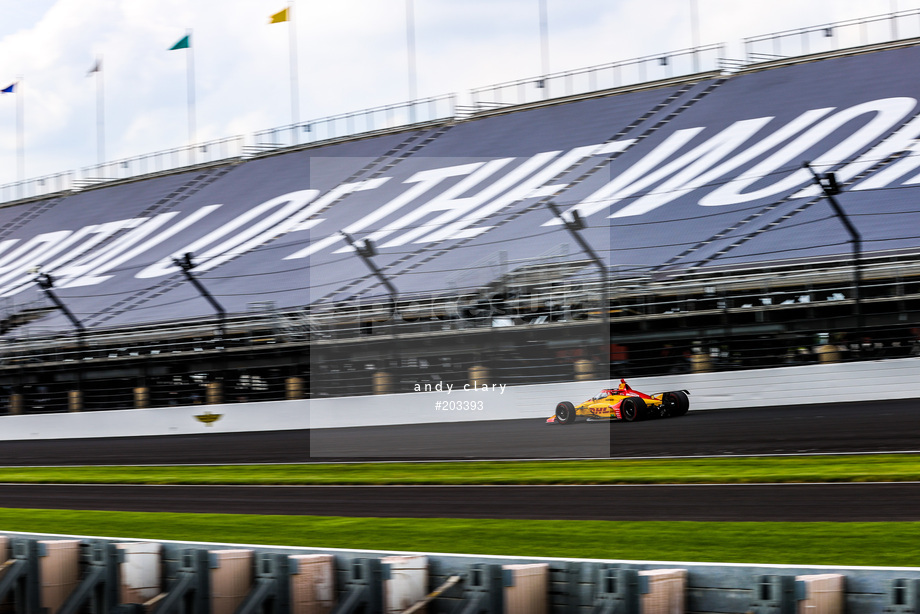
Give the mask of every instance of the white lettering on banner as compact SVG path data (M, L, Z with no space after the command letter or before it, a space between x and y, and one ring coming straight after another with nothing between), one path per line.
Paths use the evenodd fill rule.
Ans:
M552 195L567 187L568 183L547 185L552 179L589 157L622 151L635 142L635 138L622 141L616 141L606 144L597 144L579 147L571 150L536 174L505 194L471 213L462 219L423 239L427 242L449 238L463 238L476 236L490 229L490 226L469 229L468 226L477 223L505 207L528 198L538 198ZM544 156L555 155L559 152L547 152L536 156L532 160L540 157L540 166Z
M383 177L337 186L321 197L311 206L299 212L281 224L274 231L276 235L293 232L309 230L325 219L306 219L321 212L341 197L349 193L375 189L388 181L391 177Z
M433 181L435 185L450 177L469 175L482 167L485 163L480 162L420 172L412 176L407 182L412 182L418 178L424 181ZM368 239L376 242L403 227L397 225L400 221L398 221L384 226L384 227L370 234L367 238ZM335 254L354 250L350 245L336 250Z
M349 233L357 232L384 218L420 196L451 175L443 172L449 169L436 169L442 172L434 174L429 171L418 172L404 182L417 184L381 207L355 222L347 226L343 230ZM342 235L337 232L318 241L305 248L285 257L284 260L298 259L307 257L342 240ZM456 174L465 174L470 172L469 165L465 165L458 167L451 167Z
M92 250L116 234L123 230L136 228L145 222L148 218L131 218L83 228L69 237L65 244L54 252L59 253L85 236L92 235L91 239L82 243L75 249L68 251L53 261L44 263L42 266L52 271L80 256Z
M712 174L705 172L749 139L773 118L766 117L736 122L707 141L653 173L650 173L635 183L618 191L608 202L613 204L643 188L649 186L683 168L654 192L644 196L608 217L617 218L645 214L681 196L685 193L706 184L706 177Z
M5 274L11 272L24 272L31 266L35 266L35 262L40 262L43 255L53 250L73 233L67 230L39 234L33 237L8 254L0 260L0 274Z
M920 136L920 116L917 116L888 138L863 156L865 163L875 164L897 153L907 153L907 156L890 165L854 186L850 190L865 190L881 188L893 183L905 175L920 167L920 144L917 140ZM849 165L841 169L841 173L853 176L858 173L852 173ZM909 185L919 183L920 175L904 182Z
M883 100L888 104L886 109L879 108L878 113L872 120L833 149L826 153L824 158L818 158L813 161L814 166L834 166L869 144L873 140L887 133L892 126L903 119L915 108L917 101L912 98L891 98ZM835 174L839 182L846 182L879 161L871 151L881 152L888 148L883 142L880 147L876 147L839 170ZM812 182L806 187L793 195L793 198L810 198L822 193L819 187ZM871 112L873 103L866 103ZM860 109L860 105L849 110Z
M739 122L654 174L657 181L685 165L684 170L633 203L608 217L615 218L643 214L683 196L691 191L707 185L784 142L833 110L833 108L808 110L775 132L755 141L753 145L711 169L714 164L746 141L745 135L753 136L748 129L731 130L744 122ZM772 118L758 118L745 128L764 126L763 121Z
M20 241L17 239L11 239L0 242L0 255L13 245Z
M816 157L813 161L816 166L836 164L854 154L880 136L908 114L916 105L916 99L906 97L881 99L864 103L842 110L827 118L748 171L744 177L735 178L702 198L698 204L706 206L718 206L739 204L777 195L786 195L794 189L812 180L811 172L801 167L802 157L806 152L848 122L864 114L875 113L874 117L858 130L821 156ZM781 179L768 186L746 193L741 192L761 179L779 171L786 165L796 169ZM817 192L805 191L804 195L811 195Z
M633 165L626 169L615 178L574 207L570 208L566 212L576 209L582 217L587 217L602 210L608 209L610 205L629 194L641 188L644 183L640 178L650 173L652 169L678 150L704 128L692 128L677 131L668 136L663 142L650 153ZM542 226L552 226L561 224L561 220L554 217Z
M247 211L193 242L135 274L137 278L148 278L162 276L175 272L176 268L172 260L186 253L191 253L196 256L196 270L206 270L217 265L209 261L221 256L266 227L280 222L313 200L318 194L318 190L304 190L283 195L269 200ZM286 203L288 204L267 219L250 227L243 232L223 242L217 247L199 255L198 251L202 249L240 227L248 224L264 213ZM345 185L338 187L345 189Z
M189 246L188 252L197 254L196 270L201 271L209 270L254 248L263 243L261 235L268 229L272 229L271 235L276 237L275 226L286 222L292 226L299 222L293 217L319 194L319 190L303 190L274 198L260 205ZM241 232L230 237L218 245L198 255L197 251L227 232L250 222L263 213L284 204L287 204L255 224L249 225ZM342 192L350 191L354 184L344 184L340 186Z
M870 183L869 181L863 182L867 185L860 185L855 189L872 189L877 186L884 187L906 173L914 170L920 166L920 141L910 146L907 151L909 155L884 171L891 171L891 174L878 178L877 182ZM915 185L920 183L920 175L917 175L905 181L903 185Z
M812 162L821 170L837 167L838 181L850 181L881 161L903 151L912 154L890 164L856 184L854 190L879 189L908 177L906 185L920 184L920 176L913 176L920 167L920 117L914 117L897 131L889 132L913 112L918 102L909 96L874 100L842 109L830 107L807 110L787 123L773 127L774 117L738 120L705 139L704 127L688 128L665 134L656 146L625 168L611 167L618 174L601 179L607 182L584 199L565 203L585 217L603 211L612 218L642 215L718 181L728 181L699 199L702 206L734 205L779 195L801 197L817 194L809 173L801 168L802 155L825 151ZM210 270L279 237L331 224L320 215L349 193L376 189L393 178L384 177L334 186L322 195L316 189L304 189L277 196L249 209L228 213L229 221L208 224L213 230L198 230L201 221L223 205L204 206L184 217L180 212L163 213L148 219L136 218L0 241L0 296L11 296L34 284L29 267L39 266L56 277L56 287L69 288L103 283L128 262L142 258L138 279L158 277L175 271L171 257L192 251L199 271ZM474 237L490 229L490 216L520 201L554 195L570 187L569 178L584 172L592 156L625 151L637 142L633 139L610 143L588 145L565 151L544 151L525 158L509 157L422 170L401 181L398 195L342 228L349 233L363 232L386 248ZM303 258L324 250L348 251L335 227L284 260ZM164 248L152 251L181 232L186 233L185 247L164 257ZM629 198L637 198L611 214L610 207ZM557 218L544 223L545 227L560 224ZM741 175L737 169L754 164Z
M529 175L542 166L559 152L541 152L531 157L512 171L475 196L457 200L468 202L470 206L463 211L457 211L459 215L479 205L491 201L495 205L503 206L521 199L514 195L520 190L513 190L501 198L495 198L500 194L517 185ZM478 228L463 232L465 228L481 220L484 216L485 207L471 213L462 219L444 226L448 222L458 216L440 217L431 224L436 230L418 239L416 243L436 242L448 239L457 239L475 236L486 231L490 227Z
M341 185L337 186L321 197L308 207L301 209L286 217L282 211L254 228L252 232L246 232L242 238L249 240L239 244L231 250L225 245L211 250L202 256L206 261L203 266L199 266L198 270L209 270L241 254L256 248L284 234L310 229L325 220L315 218L311 220L307 218L321 211L346 194L354 192L375 189L391 178L385 177Z
M103 259L122 253L129 247L161 226L179 214L179 212L169 212L146 220L143 224L120 237L110 244L95 252L82 256L76 255L68 260L68 264L55 269L56 283L57 287L65 287L83 285L89 285L86 281L77 284L77 278L87 274L102 263ZM84 281L90 278L85 276Z
M176 212L160 214L128 233L97 253L93 253L63 268L58 274L63 278L57 283L58 287L75 287L98 284L112 277L105 273L144 253L192 225L221 206L218 204L202 207L186 218L156 234L142 243L138 243L180 214Z
M0 276L0 296L7 296L15 294L34 283L34 275L26 271L30 268L41 266L45 272L53 271L67 262L91 250L121 230L135 227L143 222L144 218L129 219L84 227L58 242L50 249L41 251L41 253L16 262L16 268ZM56 259L50 260L62 252L65 253ZM85 237L91 237L84 241Z
M427 224L422 224L397 238L389 241L380 247L386 248L401 246L451 221L504 190L506 184L502 181L496 181L473 197L459 198L515 159L513 158L504 158L489 161L470 175L431 200L417 207L410 213L388 225L379 232L389 234L404 229L414 222L432 213L445 212Z

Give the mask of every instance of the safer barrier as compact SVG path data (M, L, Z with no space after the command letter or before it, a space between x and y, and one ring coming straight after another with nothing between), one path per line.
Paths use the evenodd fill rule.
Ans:
M749 612L755 614L821 614L920 613L920 568L795 566L510 557L301 548L184 542L141 542L120 539L9 533L0 534L0 604L12 604L18 611L105 614L117 613L204 613L343 614L355 612L428 613L529 614L682 614L686 612ZM50 560L57 551L69 553L67 565Z
M322 399L190 406L149 409L57 414L0 416L0 440L61 439L317 429L386 425L544 418L552 414L556 402L565 399L582 401L615 382L608 379L504 388L500 383L484 388L469 384L466 389L435 388L428 392ZM691 393L691 411L786 405L791 397L798 405L845 402L920 398L920 357L896 360L817 364L769 369L689 374L629 379L632 388L650 393L687 388Z

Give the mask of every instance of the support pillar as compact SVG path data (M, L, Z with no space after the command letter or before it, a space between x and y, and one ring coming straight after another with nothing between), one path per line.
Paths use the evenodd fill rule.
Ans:
M575 360L574 367L574 379L577 381L586 381L595 379L595 373L594 364L591 360L583 359Z
M287 377L286 384L286 400L296 400L303 399L303 379L298 376Z
M695 353L690 355L691 372L696 373L704 373L712 371L712 361L710 355L707 353Z
M136 387L133 389L134 399L134 407L137 409L149 408L149 389L146 387Z
M818 356L819 363L833 363L840 362L841 359L839 350L836 345L828 344L827 344L816 347L815 352Z
M223 402L222 393L222 383L218 381L219 382L208 382L206 390L207 400L207 404L219 404Z
M468 374L469 383L471 388L479 388L485 385L490 385L490 373L487 367L479 365L469 367Z
M70 390L68 393L68 412L79 412L83 410L83 396L81 390Z
M382 394L391 394L393 391L393 379L391 374L383 371L378 371L373 373L373 391L375 395Z

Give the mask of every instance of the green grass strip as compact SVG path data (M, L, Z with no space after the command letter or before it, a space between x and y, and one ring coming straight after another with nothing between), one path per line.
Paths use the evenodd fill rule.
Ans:
M344 484L349 485L410 484L597 484L849 482L881 481L888 482L920 480L920 455L887 455L715 458L628 460L424 463L308 464L301 465L113 467L0 468L0 482L18 483L150 484Z
M826 565L920 566L920 522L889 523L679 522L546 521L536 520L357 518L306 516L100 512L6 509L0 508L0 530L12 531L135 538L313 547L579 558L775 564Z

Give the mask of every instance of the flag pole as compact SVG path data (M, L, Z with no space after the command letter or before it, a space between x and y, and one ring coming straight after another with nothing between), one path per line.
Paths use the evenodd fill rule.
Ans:
M294 145L299 143L299 131L297 128L299 121L299 102L298 61L296 31L293 8L294 0L289 0L288 5L289 37L291 92L291 113L293 129L295 133L293 141Z
M16 92L17 102L17 143L18 179L20 183L20 195L21 197L24 186L25 174L25 146L24 123L24 105L22 84L23 80L22 76L18 76Z
M548 81L549 69L549 54L548 31L548 19L547 0L539 0L539 18L540 32L541 54L541 68L542 78L543 98L549 98L549 85Z
M698 58L700 43L698 6L696 0L690 0L691 34L691 41L693 52L693 66L694 73L699 72L699 56Z
M408 82L409 87L410 113L410 123L415 123L415 101L417 97L416 70L415 43L414 9L413 0L406 0L406 20L407 54Z
M190 156L190 162L194 162L194 151L193 147L195 142L196 134L195 92L195 80L194 61L192 39L192 29L187 29L188 42L187 53L188 101L188 118L189 134Z
M97 162L100 167L105 163L105 132L104 109L104 82L102 68L102 55L97 55L96 70L97 100Z

